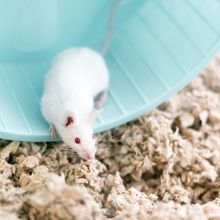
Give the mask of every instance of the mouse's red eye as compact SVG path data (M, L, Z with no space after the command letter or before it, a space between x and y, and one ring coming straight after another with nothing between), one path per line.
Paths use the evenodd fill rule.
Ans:
M80 138L78 137L75 138L75 143L78 144L82 143L81 142Z

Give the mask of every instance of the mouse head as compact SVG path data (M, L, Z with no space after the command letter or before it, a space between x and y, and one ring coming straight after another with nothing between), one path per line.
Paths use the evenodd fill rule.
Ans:
M96 150L95 139L93 135L93 122L95 118L95 114L91 113L87 115L82 117L78 116L78 117L73 113L69 114L66 114L62 125L59 132L62 139L62 140L76 152L78 153L80 157L87 160L90 159L94 159L95 157Z

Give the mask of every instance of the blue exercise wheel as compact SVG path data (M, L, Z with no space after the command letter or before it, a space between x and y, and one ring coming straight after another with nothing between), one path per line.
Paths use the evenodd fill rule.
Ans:
M106 59L110 72L110 91L106 107L96 122L94 128L97 133L120 125L133 119L157 106L188 84L220 49L220 0L143 0L139 1L129 0L121 0L115 19L112 41ZM108 17L114 0L37 0L0 0L0 138L4 139L28 141L51 141L48 129L48 125L44 120L40 111L40 102L45 74L53 57L59 52L69 47L89 47L99 51L102 46L107 29Z

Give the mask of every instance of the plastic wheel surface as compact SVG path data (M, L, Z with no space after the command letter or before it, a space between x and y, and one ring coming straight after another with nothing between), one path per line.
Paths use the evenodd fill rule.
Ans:
M96 132L103 131L120 125L133 119L157 106L188 84L220 49L220 0L187 0L183 1L175 0L148 0L144 1L122 0L120 7L117 12L115 27L110 49L106 58L110 71L110 91L106 107L96 122L94 128ZM68 47L81 46L87 46L98 50L102 44L106 30L108 15L112 2L100 0L88 1L86 6L83 1L70 0L62 1L48 0L30 1L22 0L17 3L10 0L0 2L0 123L0 138L6 139L28 141L52 141L48 131L49 127L41 115L39 103L42 91L44 75L53 56L58 52Z

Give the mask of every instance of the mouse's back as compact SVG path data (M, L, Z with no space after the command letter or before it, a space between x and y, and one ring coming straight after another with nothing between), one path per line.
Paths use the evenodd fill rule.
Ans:
M83 93L86 89L92 95L94 95L100 91L106 88L108 85L109 76L107 67L103 58L99 53L88 48L70 48L60 53L54 60L52 67L52 71L50 71L50 75L51 73L55 79L65 84L64 86L67 90L72 88L67 88L69 86L77 88Z
M93 110L92 101L93 97L101 91L107 88L109 79L108 72L105 62L101 55L94 51L90 49L86 48L70 48L60 53L54 60L48 73L47 74L45 82L44 93L42 99L42 110L46 119L52 116L51 120L56 120L63 109L73 109L80 112L88 112Z

